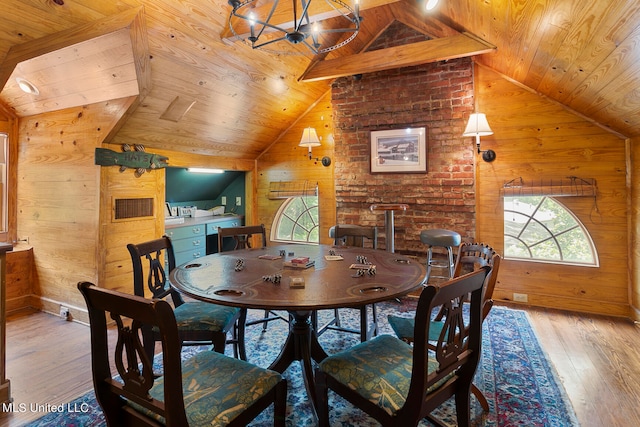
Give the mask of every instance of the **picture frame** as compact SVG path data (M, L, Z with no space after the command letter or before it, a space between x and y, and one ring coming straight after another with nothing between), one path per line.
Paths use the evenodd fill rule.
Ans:
M371 173L427 173L426 127L406 127L394 129L375 131L370 131L370 144L371 154L370 159L371 169Z

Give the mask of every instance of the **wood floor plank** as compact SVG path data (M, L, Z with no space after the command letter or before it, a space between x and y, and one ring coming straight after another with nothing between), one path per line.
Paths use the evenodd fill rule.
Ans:
M640 341L640 328L629 320L603 316L593 316L547 309L528 308L532 325L536 331L543 348L556 368L570 398L582 427L621 426L640 425L640 360L636 343Z

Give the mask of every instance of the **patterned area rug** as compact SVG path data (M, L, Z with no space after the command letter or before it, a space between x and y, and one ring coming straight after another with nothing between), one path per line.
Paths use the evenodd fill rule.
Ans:
M472 396L472 425L489 427L526 426L530 427L543 426L579 426L574 411L553 368L543 352L524 312L501 307L494 307L483 326L483 345L481 361L476 376L475 384L482 390L490 405L490 412L485 414ZM67 410L59 413L51 413L30 424L31 427L52 426L104 426L105 422L94 395L91 391L67 405ZM287 330L285 322L277 321L269 323L267 333L262 333L260 324L247 329L247 355L250 362L265 367L274 359L285 338ZM293 363L284 374L289 382L287 425L297 427L315 425L301 375L299 364ZM378 423L330 391L331 426L378 426ZM377 304L382 333L393 334L386 320L388 314L398 314L410 317L415 306L415 299L406 298L402 304L391 302ZM331 354L358 343L358 335L328 331L319 338L327 353ZM434 414L448 425L455 426L455 403L451 400L441 406ZM272 426L272 412L270 407L249 425L256 427ZM341 309L343 324L358 325L357 310ZM183 349L183 357L188 357L203 348L190 348ZM249 311L250 318L259 318L264 311ZM330 311L320 312L320 318L330 315ZM430 426L430 422L424 421L419 426Z

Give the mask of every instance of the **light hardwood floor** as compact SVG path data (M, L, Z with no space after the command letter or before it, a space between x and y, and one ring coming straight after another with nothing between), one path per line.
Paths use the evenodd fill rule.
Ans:
M518 306L526 309L541 343L557 370L583 427L640 426L640 328L629 321L613 318ZM39 312L22 312L9 315L7 327L7 374L10 380L15 404L64 404L92 389L90 374L89 333L88 327ZM8 414L0 418L0 427L13 427L20 426L43 415L27 411Z

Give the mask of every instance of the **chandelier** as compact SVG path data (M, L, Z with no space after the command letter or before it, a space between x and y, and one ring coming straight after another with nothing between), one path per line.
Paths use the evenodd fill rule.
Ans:
M291 0L291 5L285 0L227 0L232 7L229 19L229 26L232 33L253 48L281 54L305 54L306 50L294 50L287 48L285 44L306 46L313 54L325 53L339 48L351 42L357 35L360 27L359 4L356 0L353 8L341 0ZM322 18L314 20L315 15Z

